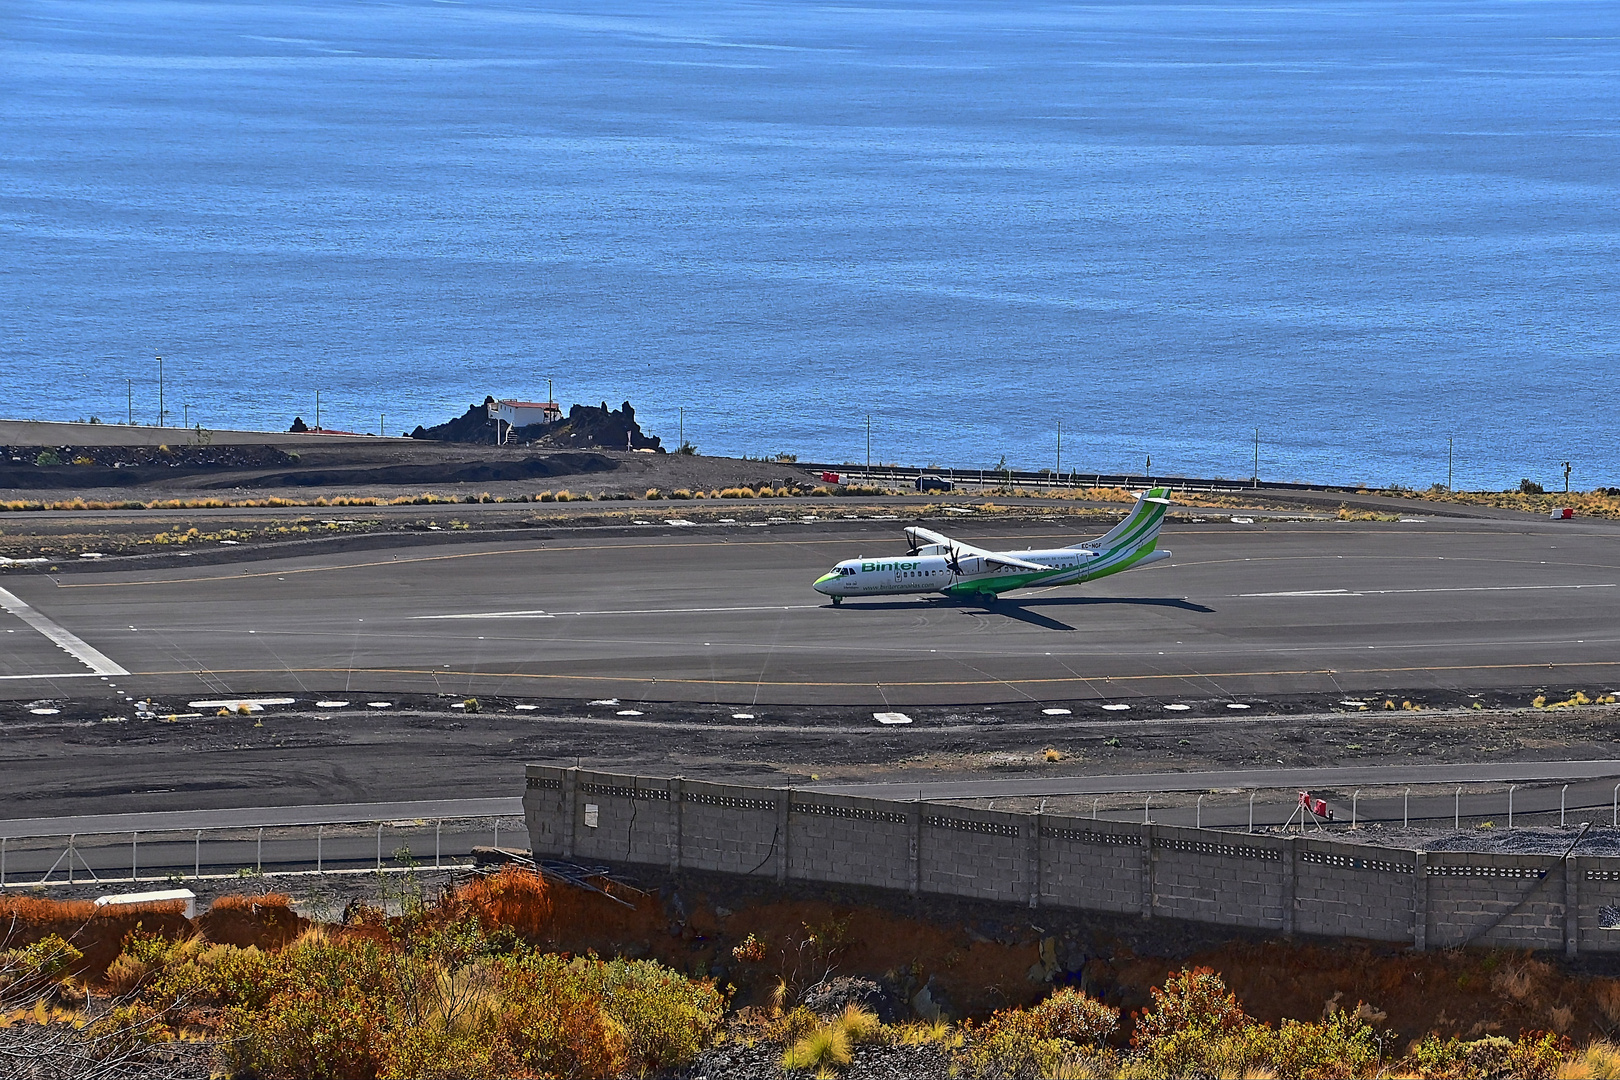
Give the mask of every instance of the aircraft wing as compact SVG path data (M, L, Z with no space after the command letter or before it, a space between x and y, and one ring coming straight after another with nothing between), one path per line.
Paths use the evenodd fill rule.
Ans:
M994 553L955 540L940 533L921 527L908 527L903 530L913 548L929 545L942 545L952 549L959 556L992 556Z
M1052 567L1016 558L1009 555L997 553L986 553L981 557L989 564L1021 569L1037 571L1050 571Z

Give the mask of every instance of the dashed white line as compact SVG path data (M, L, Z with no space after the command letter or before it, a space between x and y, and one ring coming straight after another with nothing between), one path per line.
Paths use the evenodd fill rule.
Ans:
M1592 583L1514 586L1452 587L1409 589L1377 589L1351 590L1344 589L1308 590L1235 594L1238 598L1335 597L1352 597L1368 595L1420 594L1441 593L1515 591L1568 590L1614 588L1620 583Z

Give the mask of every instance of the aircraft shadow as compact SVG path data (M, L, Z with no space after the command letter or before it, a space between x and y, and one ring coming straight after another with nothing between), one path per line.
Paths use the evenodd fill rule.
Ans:
M1050 630L1073 631L1078 628L1030 609L1037 607L1076 607L1102 605L1122 605L1164 607L1199 613L1215 613L1214 608L1182 599L1141 597L1056 597L1008 599L1004 598L988 605L974 601L951 598L922 597L927 604L962 609L966 615L997 615ZM916 600L852 604L862 610L905 610L915 608Z

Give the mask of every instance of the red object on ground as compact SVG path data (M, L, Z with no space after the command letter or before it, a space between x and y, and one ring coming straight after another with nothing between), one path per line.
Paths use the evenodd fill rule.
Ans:
M822 472L820 475L821 480L828 483L840 483L840 474L831 472Z
M1555 520L1572 520L1574 517L1574 508L1568 507L1563 507L1552 510L1551 518Z

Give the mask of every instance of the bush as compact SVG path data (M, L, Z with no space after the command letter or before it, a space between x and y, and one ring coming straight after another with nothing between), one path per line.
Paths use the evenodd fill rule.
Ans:
M34 460L34 464L39 467L51 467L60 466L62 462L60 458L54 451L48 450L41 450Z
M1518 491L1522 494L1531 495L1541 495L1545 494L1545 489L1542 485L1524 477L1520 482Z
M1119 1025L1119 1011L1073 988L1064 988L1054 993L1030 1011L1045 1024L1049 1037L1063 1039L1079 1045L1101 1046L1107 1038L1117 1030Z

